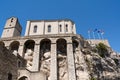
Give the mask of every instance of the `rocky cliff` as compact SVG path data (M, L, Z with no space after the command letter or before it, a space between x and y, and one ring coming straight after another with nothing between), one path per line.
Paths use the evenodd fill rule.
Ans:
M87 66L87 68L86 68L88 72L90 80L120 80L120 55L114 52L111 48L107 46L103 43L100 43L94 46L90 46L90 44L86 42L86 45L88 46L83 47L81 50L84 59ZM83 67L84 69L84 66Z

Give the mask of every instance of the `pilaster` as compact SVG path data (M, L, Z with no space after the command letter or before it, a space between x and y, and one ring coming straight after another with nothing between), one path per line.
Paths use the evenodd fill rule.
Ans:
M33 60L32 71L39 71L39 64L40 58L39 60L40 56L40 44L38 43L36 43L34 47Z
M24 45L24 41L21 41L18 49L18 54L22 57L23 57Z
M57 59L56 46L56 40L52 40L51 47L51 59L50 72L50 80L57 80Z
M73 53L73 49L72 40L70 39L68 40L66 41L68 41L67 44L67 52L68 66L68 76L69 80L76 80L75 69L74 58Z
M19 45L18 53L22 58L23 56L23 50L24 46L23 45Z

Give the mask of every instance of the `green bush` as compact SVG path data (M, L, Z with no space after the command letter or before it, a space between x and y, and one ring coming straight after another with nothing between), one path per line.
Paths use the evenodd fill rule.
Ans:
M98 50L98 52L101 57L105 57L105 55L108 56L107 51L107 46L102 43L99 43L96 47Z
M97 80L97 79L93 77L89 80Z
M98 51L96 50L98 49L94 48L91 50L96 53Z

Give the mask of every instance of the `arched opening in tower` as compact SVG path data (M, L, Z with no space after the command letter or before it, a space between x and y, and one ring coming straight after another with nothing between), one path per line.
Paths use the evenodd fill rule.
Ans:
M24 52L23 56L27 61L27 65L26 66L28 70L29 68L29 71L32 67L33 61L33 55L34 51L35 41L31 40L27 40L24 45Z
M67 43L65 39L58 39L57 42L57 60L58 74L58 80L68 80L68 76L67 63Z
M48 39L43 39L40 43L40 71L41 71L46 74L47 78L47 80L51 80L49 79L50 77L50 69L51 59L50 61L51 57L51 41Z
M13 54L17 56L20 43L18 41L14 41L10 44L9 48L12 52Z

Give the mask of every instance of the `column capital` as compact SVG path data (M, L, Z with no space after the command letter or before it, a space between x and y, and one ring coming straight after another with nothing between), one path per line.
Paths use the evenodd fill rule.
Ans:
M40 43L42 39L34 39L35 43L35 45L41 44Z
M51 44L56 44L57 39L55 38L51 38Z
M72 44L72 42L67 42L67 44Z
M35 43L35 45L41 45L39 43Z
M51 45L55 44L57 43L51 43Z
M68 37L64 39L67 41L67 44L71 44L72 42L72 37Z
M18 45L21 46L25 46L22 44Z
M72 44L72 40L70 38L68 41L67 39L67 44Z

